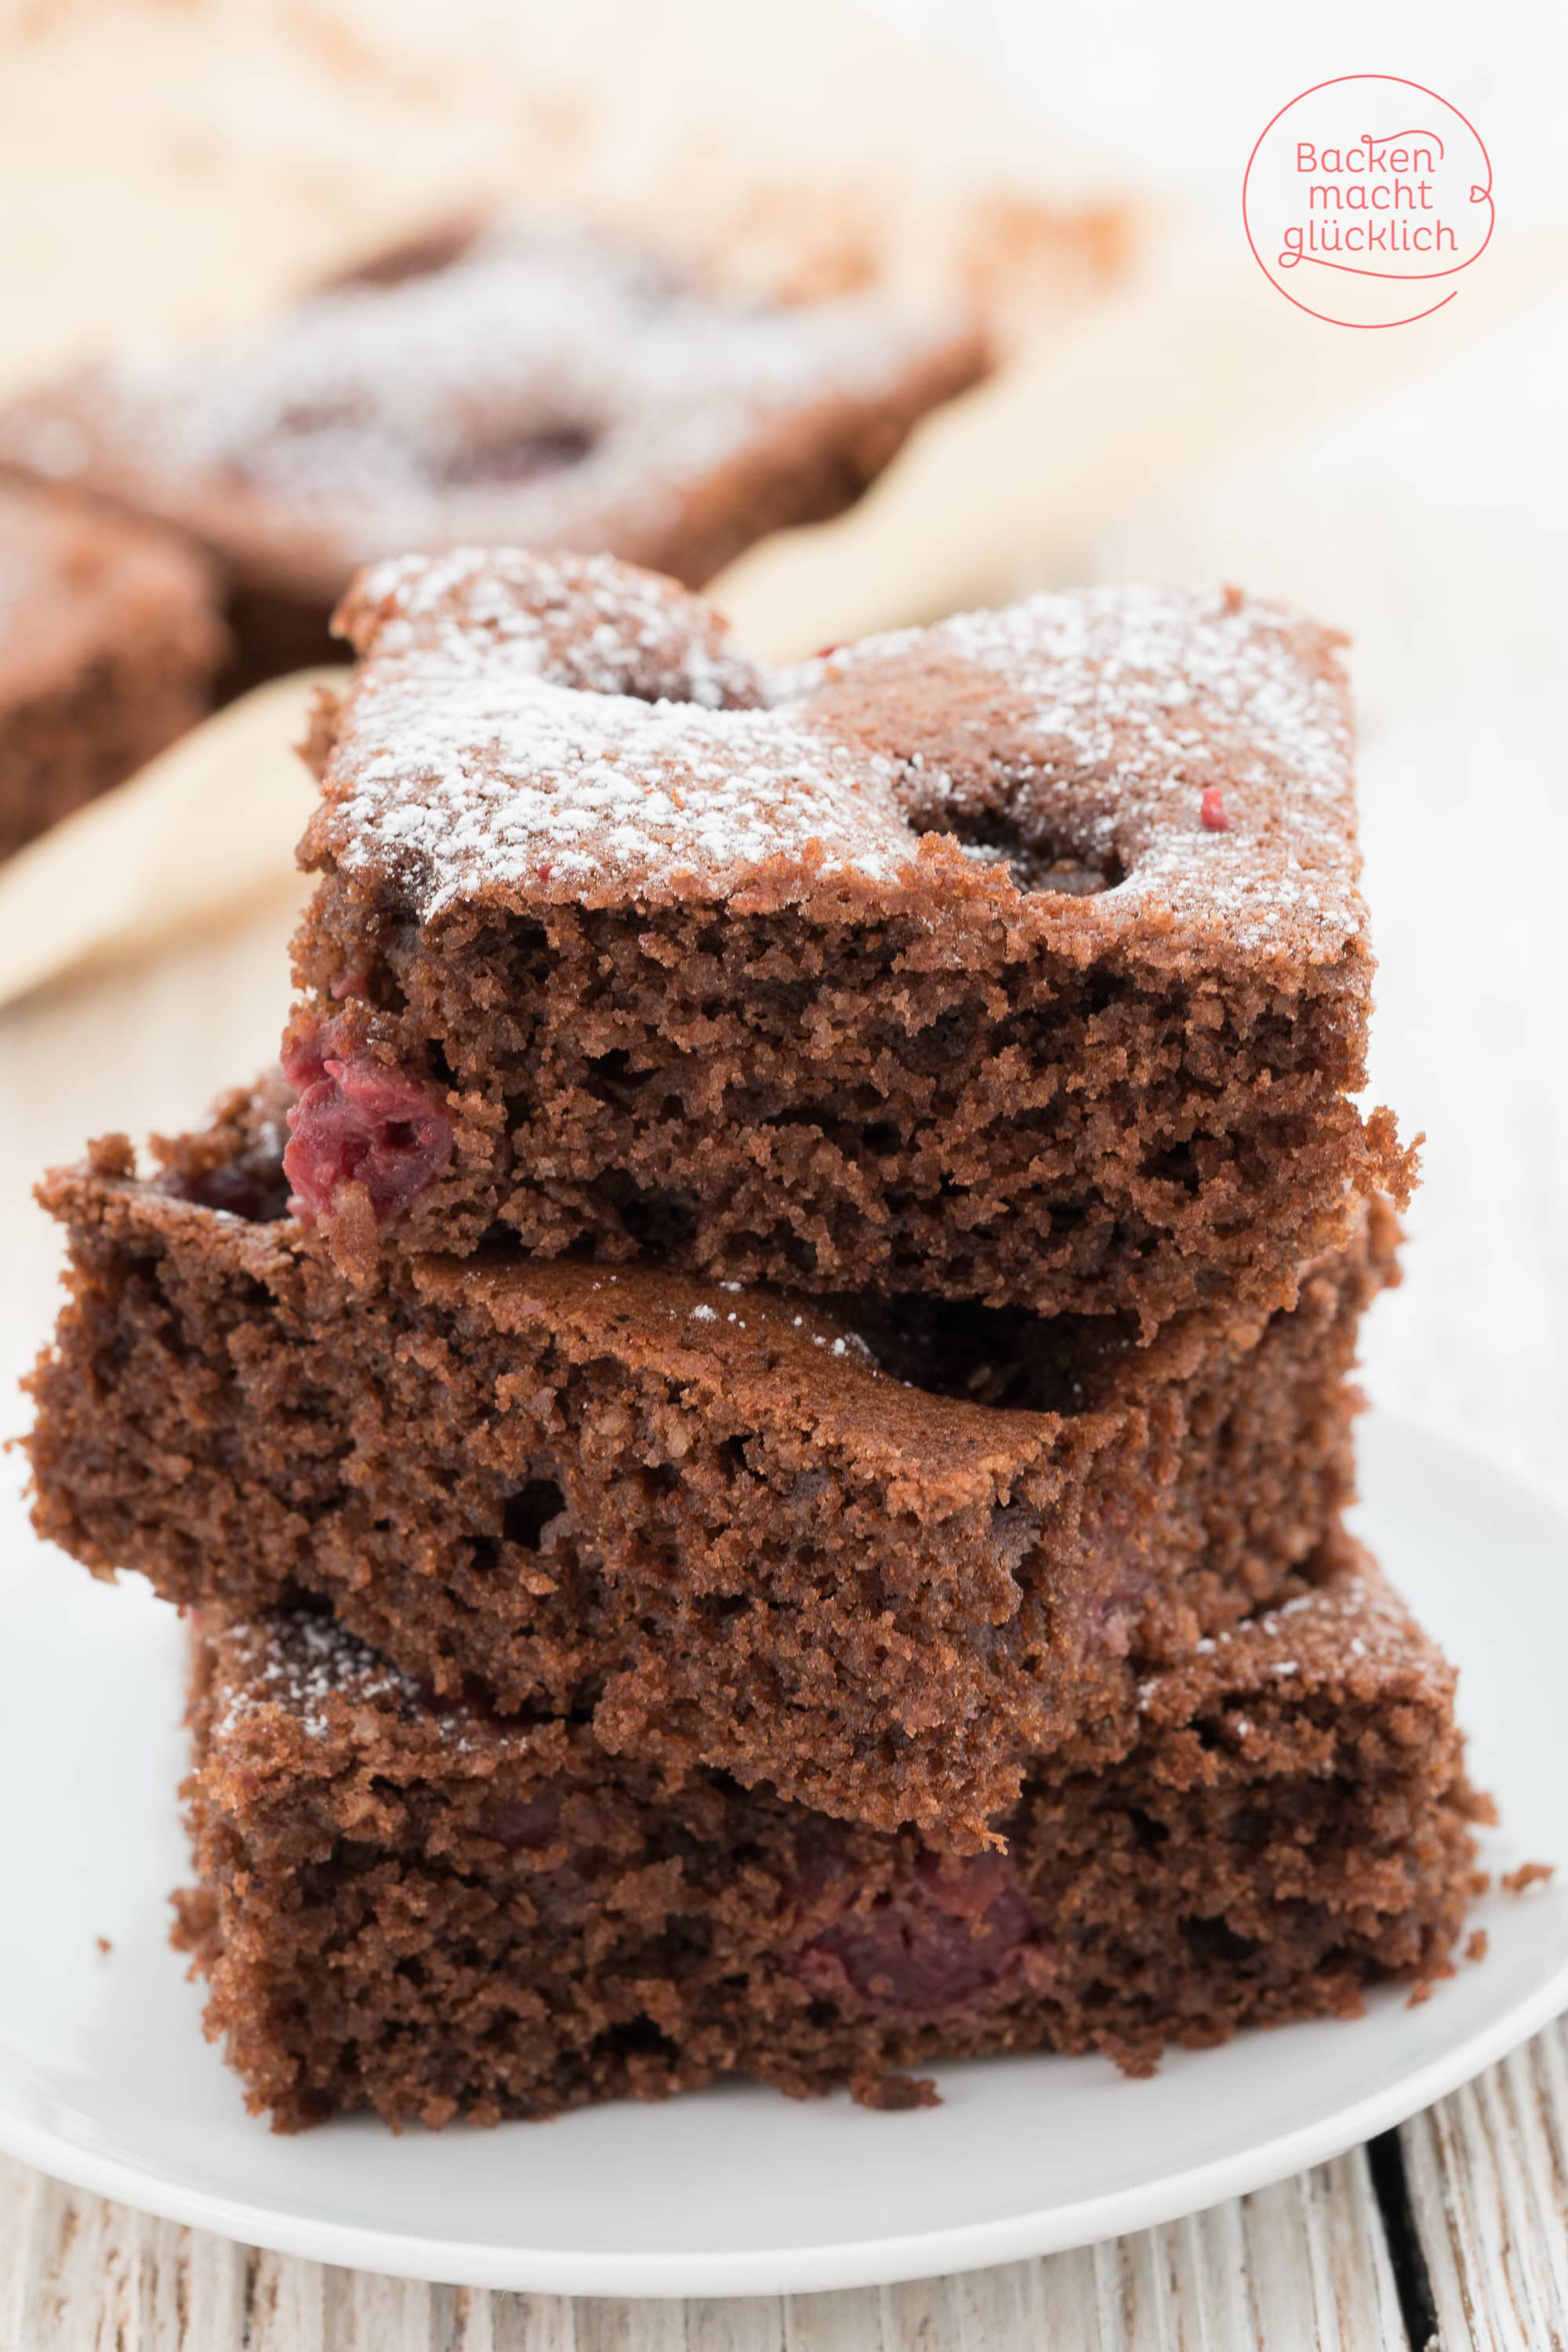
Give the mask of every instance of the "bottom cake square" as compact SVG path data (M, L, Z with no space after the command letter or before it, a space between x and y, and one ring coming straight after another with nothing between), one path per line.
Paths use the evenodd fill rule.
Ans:
M1014 2050L1100 2051L1133 2073L1149 2070L1163 2044L1210 2045L1247 2024L1357 2011L1369 1982L1443 1974L1475 1881L1471 1824L1485 1811L1466 1780L1450 1668L1363 1552L1341 1540L1317 1560L1315 1588L1126 1690L1091 1729L1031 1775L997 1850L960 1859L697 1772L677 1781L598 1746L586 1724L492 1718L426 1695L325 1617L300 1612L195 1624L189 1814L200 1885L179 1896L176 1936L211 1981L206 2031L225 2043L251 2105L288 2129L367 2106L391 2123L542 2117L599 2098L662 2096L735 2073L798 2095L847 2084L871 2105L906 2105L925 2095L899 2071L940 2057Z

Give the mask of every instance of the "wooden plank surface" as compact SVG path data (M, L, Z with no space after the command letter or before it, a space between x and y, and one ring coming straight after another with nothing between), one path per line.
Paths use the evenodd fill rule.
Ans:
M1411 2344L1383 2214L1363 2149L1261 2193L1136 2236L1036 2262L875 2290L799 2296L658 2304L489 2294L346 2272L257 2252L71 2189L0 2158L0 2352L1239 2352L1239 2347L1321 2347L1321 2352L1394 2352ZM1411 2197L1440 2346L1457 2352L1555 2352L1568 2338L1568 2037L1561 2025L1407 2127L1403 2137Z
M1568 2342L1568 2032L1560 2025L1404 2128L1402 2136L1413 2222L1420 2243L1438 2336L1445 2346L1473 2343L1510 2352L1559 2352Z
M1402 2352L1408 2341L1363 2151L1271 2189L1139 2236L1039 2261L898 2286L816 2295L657 2303L495 2294L426 2285L259 2254L73 2190L0 2158L0 2352L1230 2352L1234 2347L1324 2347L1324 2352Z

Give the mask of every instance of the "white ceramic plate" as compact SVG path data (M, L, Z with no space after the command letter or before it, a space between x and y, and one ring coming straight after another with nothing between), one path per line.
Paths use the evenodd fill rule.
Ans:
M137 1580L106 1589L34 1541L7 1497L0 1540L0 2146L82 2187L263 2246L339 2263L470 2285L595 2294L717 2294L844 2287L983 2266L1153 2224L1284 2177L1384 2129L1446 2093L1568 2006L1568 1887L1489 1897L1477 1913L1491 1948L1417 2009L1394 1990L1375 1996L1366 2019L1252 2033L1215 2053L1173 2055L1152 2081L1130 2082L1096 2059L1010 2058L941 2069L942 2107L896 2116L868 2115L842 2097L801 2104L741 2085L658 2106L614 2105L548 2124L393 2137L366 2121L281 2138L245 2114L237 2085L199 2032L200 1994L166 1943L166 1893L185 1872L173 1793L182 1765L177 1622ZM1500 1796L1506 1828L1488 1843L1489 1866L1563 1856L1568 1727L1560 1675L1568 1647L1568 1520L1495 1468L1400 1422L1373 1417L1363 1434L1363 1530L1429 1627L1464 1664L1462 1700L1479 1780Z

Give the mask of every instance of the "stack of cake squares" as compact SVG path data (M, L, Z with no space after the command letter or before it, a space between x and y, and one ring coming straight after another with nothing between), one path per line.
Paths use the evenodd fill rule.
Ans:
M193 1619L192 1887L178 1919L247 2097L285 2127L367 2105L393 2123L543 2116L604 2096L658 2096L731 2074L902 2107L933 2095L921 2066L966 2053L1098 2050L1133 2072L1253 2022L1356 2011L1370 1982L1441 1973L1469 1896L1473 1821L1449 1669L1346 1530L1359 1318L1394 1273L1394 1212L1412 1171L1386 1113L1361 1114L1372 964L1357 875L1348 689L1331 635L1235 591L1053 593L762 670L696 596L614 560L489 550L383 562L362 574L338 617L359 667L320 708L307 750L321 794L300 854L315 875L279 1074L227 1097L203 1132L155 1144L152 1173L113 1136L44 1187L69 1237L71 1298L35 1381L37 1525L95 1570L136 1568Z

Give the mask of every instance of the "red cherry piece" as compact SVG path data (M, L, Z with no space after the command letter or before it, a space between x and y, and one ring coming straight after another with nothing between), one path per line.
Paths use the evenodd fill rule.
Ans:
M922 1853L912 1869L864 1911L854 1909L852 1895L841 1916L826 1926L795 1955L795 1969L817 1992L847 2007L885 2014L936 2015L994 1996L1013 1981L1034 1938L1031 1915L1011 1864L1001 1855L985 1854L955 1865Z
M385 1223L406 1208L451 1157L455 1129L438 1093L416 1076L363 1057L336 1054L331 1030L337 1024L326 1024L310 1045L296 1052L285 1064L285 1076L301 1090L288 1115L291 1137L283 1159L296 1213L310 1219L331 1211L340 1187L353 1181L363 1184L378 1223Z

